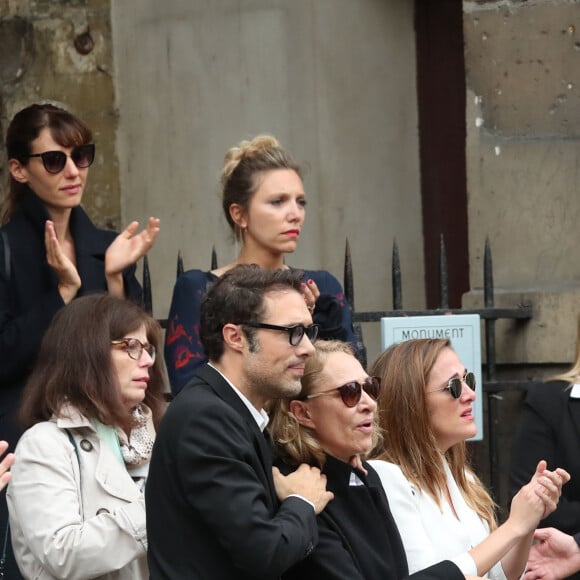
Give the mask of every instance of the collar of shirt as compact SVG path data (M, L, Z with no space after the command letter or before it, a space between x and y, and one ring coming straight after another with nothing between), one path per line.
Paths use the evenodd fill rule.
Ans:
M576 383L577 384L573 384L571 389L570 392L570 398L580 398L580 384Z
M251 413L259 428L263 432L269 421L269 417L263 408L258 411L245 395L222 373L210 363L207 364L220 374L242 401Z
M364 483L358 476L355 472L350 472L349 486L360 486L364 485Z

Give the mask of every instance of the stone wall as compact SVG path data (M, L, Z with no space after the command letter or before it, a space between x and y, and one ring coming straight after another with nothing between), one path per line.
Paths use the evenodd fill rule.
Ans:
M464 304L469 306L481 304L483 244L488 235L495 259L494 270L498 306L531 303L534 307L534 318L529 324L501 323L498 327L498 350L500 361L508 363L568 363L574 355L577 316L580 311L580 260L576 257L580 239L580 209L578 180L580 159L580 4L566 0L464 2L465 59L468 102L466 115L467 129L468 198L470 242L471 293L465 297Z
M7 172L4 140L7 124L17 111L34 102L51 101L76 113L92 128L97 148L96 159L90 171L89 183L83 201L85 208L98 225L117 229L121 226L120 181L115 145L118 116L115 106L115 88L112 65L112 44L109 0L0 0L0 131L2 138L0 149L0 178L3 191L7 178Z

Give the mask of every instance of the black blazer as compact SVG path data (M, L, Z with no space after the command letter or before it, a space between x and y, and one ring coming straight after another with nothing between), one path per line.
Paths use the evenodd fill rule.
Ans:
M215 369L205 364L169 406L159 428L152 456L145 494L146 498L150 577L154 579L221 580L278 579L285 570L308 554L317 542L316 518L312 506L298 498L289 498L280 505L277 499L272 478L272 463L269 445L246 406L231 387Z
M563 486L562 493L557 509L540 523L540 527L554 527L570 534L580 532L580 399L571 397L567 382L558 381L532 387L528 392L522 412L512 451L510 479L511 495L516 494L520 487L528 482L535 471L538 460L545 459L548 463L548 469L562 467L571 474L571 481Z
M409 576L405 552L398 530L391 514L386 496L378 476L371 466L365 462L368 475L333 457L327 455L323 471L327 477L327 488L334 493L334 498L318 516L319 542L313 553L282 576L284 580L398 580L408 577L417 580L464 580L464 576L456 565L449 561L444 561ZM352 471L365 485L349 486ZM293 469L280 463L281 470L287 473Z
M0 236L0 354L0 439L8 438L13 446L18 435L7 428L17 408L22 388L34 364L41 340L55 313L64 305L57 288L58 281L53 269L47 264L44 237L45 221L50 218L41 200L30 191L23 199L20 207L9 222L1 229L7 234L11 264L6 268L3 240ZM96 228L80 206L71 211L70 226L75 245L77 267L82 283L78 296L107 289L104 267L104 254L117 233ZM141 288L135 277L135 265L123 273L126 296L141 303Z

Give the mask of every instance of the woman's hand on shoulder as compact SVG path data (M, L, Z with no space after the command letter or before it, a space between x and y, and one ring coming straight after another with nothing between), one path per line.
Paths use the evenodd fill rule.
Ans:
M60 242L57 237L54 224L51 220L47 220L45 224L45 245L47 262L55 272L58 278L58 290L65 304L68 304L76 295L81 285L81 280L77 270L74 264L64 252Z
M0 462L0 491L6 486L10 479L11 475L9 471L10 467L13 465L15 458L14 454L8 453ZM0 458L8 448L8 443L5 441L0 441Z
M160 220L150 216L147 227L140 232L136 233L139 226L139 222L133 221L119 234L108 248L105 255L105 272L106 276L114 276L122 273L124 269L134 264L150 250L154 244L160 229Z

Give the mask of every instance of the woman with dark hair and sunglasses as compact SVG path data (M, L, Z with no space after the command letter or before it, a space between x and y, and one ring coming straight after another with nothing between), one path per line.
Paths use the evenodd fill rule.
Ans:
M160 347L162 332L158 323L133 302L105 294L95 294L76 299L56 314L43 339L37 362L25 388L20 416L27 429L19 441L7 495L10 515L10 530L14 554L24 578L61 579L145 580L148 576L145 508L143 492L157 425L164 407L165 371L162 358L155 359Z
M348 344L337 341L316 342L314 355L307 359L300 394L292 400L280 400L274 404L270 429L278 467L286 475L303 463L320 468L327 478L327 490L333 492L334 498L318 516L319 542L310 555L283 575L284 580L319 578L329 580L401 580L409 575L400 535L389 511L389 505L377 474L364 458L380 438L377 423L377 399L380 387L380 380L368 375L357 360ZM462 580L466 578L452 562L442 562L411 576L415 580Z
M306 196L300 167L273 136L260 135L249 141L243 141L226 152L221 179L223 212L235 239L241 246L235 261L209 272L195 269L186 271L176 282L169 314L165 346L165 354L172 388L175 394L192 378L197 368L207 360L199 335L200 304L208 289L221 275L238 264L255 264L268 269L287 268L285 256L295 251L303 228L306 214ZM355 345L350 309L338 279L325 270L305 271L302 287L305 300L315 323L319 325L321 339L340 339Z
M4 203L0 233L0 386L0 438L15 445L21 433L15 418L23 386L32 368L44 333L55 313L76 297L97 291L107 291L114 295L140 302L143 293L135 277L135 263L152 247L159 230L159 220L150 218L147 228L137 234L138 222L132 222L120 235L96 228L80 205L95 152L91 131L83 121L67 111L50 104L33 104L23 109L14 116L7 130L6 141L9 175L8 191ZM3 525L7 518L5 498L0 495L0 546L4 539ZM10 578L18 578L17 571L10 571Z
M388 497L392 512L401 534L410 570L417 570L445 559L453 560L463 572L500 580L517 580L524 571L534 531L540 520L555 509L563 485L570 477L564 470L547 471L545 461L540 461L529 483L522 487L513 500L507 521L498 527L492 498L467 463L465 441L477 433L472 407L475 396L475 376L466 370L447 339L407 340L393 345L381 354L370 371L381 378L381 393L379 399L379 417L385 440L375 451L380 461L369 461L379 475Z

